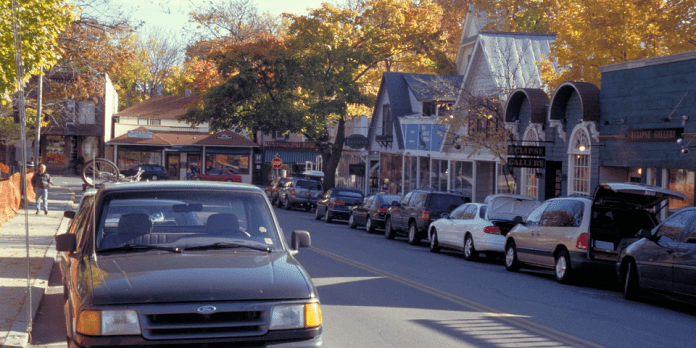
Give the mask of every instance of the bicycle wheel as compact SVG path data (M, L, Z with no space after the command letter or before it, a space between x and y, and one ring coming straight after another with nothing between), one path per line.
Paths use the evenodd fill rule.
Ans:
M100 158L86 162L83 167L81 176L84 182L89 185L94 186L102 184L106 182L115 182L119 180L120 173L117 166L112 162L106 159Z

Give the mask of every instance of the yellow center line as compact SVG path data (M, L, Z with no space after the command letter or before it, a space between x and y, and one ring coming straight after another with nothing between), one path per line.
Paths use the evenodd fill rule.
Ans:
M313 246L309 249L322 255L395 281L408 286L447 300L455 303L472 310L483 313L489 316L549 338L574 347L584 347L605 348L602 346L594 343L542 325L520 317L516 315L503 312L476 302L426 285L379 269L344 257L318 248Z

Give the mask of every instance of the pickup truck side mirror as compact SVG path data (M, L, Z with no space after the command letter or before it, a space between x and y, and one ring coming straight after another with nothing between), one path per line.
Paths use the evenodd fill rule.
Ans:
M55 237L56 243L56 250L60 252L64 252L71 253L77 250L77 239L76 234L68 233L64 234L60 234Z
M293 250L297 250L300 248L307 248L311 246L311 238L309 232L300 230L296 231L293 231L291 235L291 247Z

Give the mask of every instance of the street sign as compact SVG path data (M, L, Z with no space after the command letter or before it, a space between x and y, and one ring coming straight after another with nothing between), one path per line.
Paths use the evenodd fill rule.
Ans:
M279 158L274 158L271 162L273 168L278 169L280 169L282 167L283 163L281 159Z

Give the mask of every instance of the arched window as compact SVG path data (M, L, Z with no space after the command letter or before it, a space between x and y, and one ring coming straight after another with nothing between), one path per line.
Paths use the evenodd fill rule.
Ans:
M568 194L579 194L590 195L590 172L591 166L590 143L590 139L588 131L583 127L579 127L574 130L572 135L568 152L569 156L568 165ZM584 151L581 151L581 145L584 145Z
M539 199L539 177L535 174L537 174L537 169L533 168L523 168L521 178L521 194L537 199ZM538 146L539 136L535 128L529 128L524 135L524 140L523 145L528 146Z

